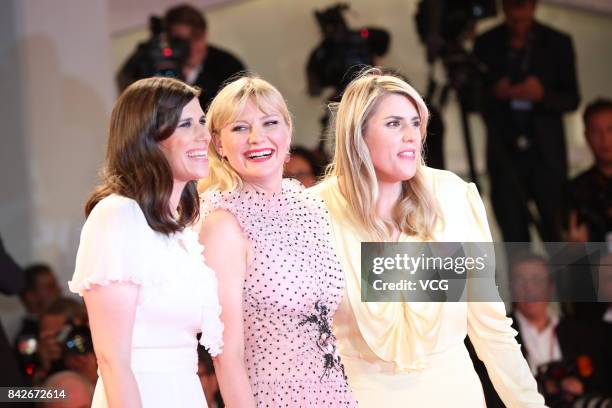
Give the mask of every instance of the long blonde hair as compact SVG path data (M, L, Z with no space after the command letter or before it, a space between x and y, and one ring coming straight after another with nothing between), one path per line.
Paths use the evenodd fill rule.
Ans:
M421 152L426 135L429 113L425 103L417 91L399 77L383 73L379 69L371 68L364 71L348 85L339 104L332 106L335 143L335 152L333 162L328 168L326 178L337 176L340 190L349 205L347 209L355 221L376 240L389 240L394 227L398 227L401 232L424 239L432 239L436 225L442 218L437 200L425 181L423 154L417 164L415 176L402 183L402 194L393 211L393 223L381 219L376 212L376 204L379 194L377 178L368 148L364 140L364 130L369 119L377 107L383 96L390 94L398 94L406 97L415 107L420 118L420 129L422 137Z
M224 191L242 188L243 183L241 177L230 165L227 160L223 159L215 149L219 139L221 130L235 119L244 108L248 101L253 101L257 108L267 114L275 111L279 113L291 131L292 127L292 119L284 99L278 90L268 82L258 77L251 75L246 75L227 84L217 95L211 103L206 116L207 122L212 138L208 151L210 169L208 177L200 182L198 186L199 191L203 191L209 188L214 188Z

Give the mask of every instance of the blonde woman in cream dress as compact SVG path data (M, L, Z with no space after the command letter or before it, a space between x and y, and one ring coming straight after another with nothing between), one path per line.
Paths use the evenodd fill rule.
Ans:
M337 108L335 119L336 150L333 164L327 178L311 190L325 201L331 220L333 240L345 273L346 292L334 318L334 331L350 385L361 407L485 407L482 387L464 344L464 337L469 334L480 359L484 361L493 384L506 405L511 408L544 407L544 400L537 390L537 385L521 353L502 302L394 303L365 303L360 299L360 243L364 241L414 241L487 242L492 240L483 203L476 188L450 172L428 168L423 164L422 145L427 125L428 111L420 95L403 80L374 69L364 73L348 86Z

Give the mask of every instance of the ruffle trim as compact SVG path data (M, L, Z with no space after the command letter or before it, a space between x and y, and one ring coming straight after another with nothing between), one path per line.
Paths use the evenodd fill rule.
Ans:
M106 279L98 281L94 278L89 278L81 282L68 281L68 286L70 291L79 295L82 296L84 291L92 289L92 286L107 286L111 284L133 284L138 286L142 285L142 281L140 279L133 277L135 278L110 279Z
M200 338L199 343L207 349L211 356L216 356L221 354L224 343L223 340L224 325L220 319L221 308L218 304L216 308L214 305L211 307L204 307L203 314L203 318L201 324L201 328L202 334Z

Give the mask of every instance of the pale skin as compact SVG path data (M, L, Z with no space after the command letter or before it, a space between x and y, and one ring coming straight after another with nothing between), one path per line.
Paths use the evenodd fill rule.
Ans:
M106 286L95 285L91 290L85 291L83 295L88 312L94 347L109 406L120 408L127 407L134 408L143 407L136 380L131 367L131 345L139 291L139 286L125 283L114 283ZM173 180L173 189L169 204L172 213L176 213L181 194L187 182L205 177L208 172L208 159L196 154L205 151L210 141L210 135L205 125L204 115L197 98L193 98L183 109L177 127L172 135L158 144L171 167Z
M417 164L421 157L421 141L420 118L414 105L407 97L396 94L389 94L382 97L377 107L366 123L364 134L364 140L368 148L375 170L378 184L379 196L376 205L377 214L382 219L389 221L393 220L393 210L401 196L402 182L410 179L415 176ZM395 226L392 236L392 240L397 241L400 235L399 227Z
M253 258L251 245L235 217L225 210L215 210L204 220L200 233L200 240L206 249L207 264L216 272L218 279L220 304L222 308L221 318L224 324L224 352L213 359L217 377L224 401L229 408L255 407L255 402L249 381L244 356L243 291L246 274ZM270 111L266 113L259 110L255 104L249 101L233 122L223 127L215 138L215 147L220 155L226 159L244 182L244 188L268 194L281 192L283 168L290 141L291 127L278 112ZM254 160L250 158L251 153L258 151L273 151L267 158Z

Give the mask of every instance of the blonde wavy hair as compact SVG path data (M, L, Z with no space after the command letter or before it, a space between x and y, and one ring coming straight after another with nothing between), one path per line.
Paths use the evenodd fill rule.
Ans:
M419 93L402 79L392 74L387 74L376 68L369 68L361 73L347 87L339 103L331 106L333 117L333 128L335 139L335 152L333 161L327 169L326 178L337 176L340 190L347 201L350 213L353 219L376 240L390 240L394 226L406 234L428 240L433 238L434 230L438 222L443 220L437 200L426 182L424 174L423 145L425 139L429 113L426 105ZM396 94L404 96L409 99L417 111L420 118L421 144L421 159L417 164L415 176L402 183L402 194L393 211L393 222L382 220L376 213L376 203L379 196L378 184L374 166L367 146L364 139L364 130L369 119L384 96L390 94Z
M214 188L224 191L239 189L244 185L240 176L230 165L227 160L221 157L216 149L222 129L235 120L237 116L241 113L248 101L253 101L257 108L266 114L276 112L280 114L289 127L291 134L292 124L291 114L283 97L277 89L268 82L254 75L249 74L236 79L224 86L211 103L206 116L207 122L212 138L208 151L210 170L207 178L199 182L197 189L201 192L209 188Z

